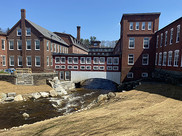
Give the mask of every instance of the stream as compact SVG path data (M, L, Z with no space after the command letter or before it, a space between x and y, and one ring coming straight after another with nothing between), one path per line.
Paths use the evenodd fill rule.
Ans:
M75 90L64 96L54 97L45 98L41 98L36 100L32 100L20 102L15 102L0 104L0 129L4 129L4 128L8 129L12 127L17 127L26 124L32 124L32 123L55 117L64 115L81 109L85 108L94 100L101 94L104 94L109 92L110 91L102 90L94 90L80 89L76 90L75 88ZM22 114L24 113L28 113L30 117L28 118L24 118Z

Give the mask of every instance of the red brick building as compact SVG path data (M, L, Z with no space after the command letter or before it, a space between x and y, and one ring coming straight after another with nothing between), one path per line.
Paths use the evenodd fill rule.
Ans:
M5 70L7 67L7 42L6 37L7 35L3 33L0 33L0 70Z

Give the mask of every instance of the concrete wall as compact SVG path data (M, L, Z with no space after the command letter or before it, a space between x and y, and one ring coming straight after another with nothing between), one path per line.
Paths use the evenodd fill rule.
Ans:
M80 71L71 71L71 81L75 82L79 82L86 79L93 78L102 78L111 80L119 84L120 82L120 76L121 72L96 72Z

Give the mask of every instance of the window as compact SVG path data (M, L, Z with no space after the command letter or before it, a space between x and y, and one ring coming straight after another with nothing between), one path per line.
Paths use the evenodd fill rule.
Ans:
M14 56L10 56L9 58L9 62L10 64L8 65L13 66L14 66Z
M167 52L164 52L163 55L163 66L167 66L166 65L167 59L166 61L167 57Z
M138 30L139 30L139 22L136 22L136 24L135 29Z
M60 63L60 57L55 57L55 63L58 64Z
M179 63L179 50L175 50L174 53L174 67L178 67Z
M93 66L93 70L99 70L99 67L97 66Z
M72 69L72 66L70 65L67 66L68 69Z
M2 57L2 65L5 66L6 66L6 56L4 54Z
M59 53L59 45L57 45L57 53Z
M143 78L148 77L148 73L144 72L143 71L142 76Z
M111 65L112 63L112 57L108 57L107 60L107 64Z
M149 38L145 37L147 38L144 38L143 43L143 48L145 49L149 49Z
M160 47L162 47L163 39L163 33L161 33L161 38L160 43Z
M112 70L112 66L107 66L107 70Z
M70 80L70 73L71 72L67 71L65 73L65 80Z
M47 56L47 66L49 66L49 56Z
M100 66L99 69L100 70L105 70L105 67L104 66Z
M72 64L72 57L68 57L68 64Z
M152 22L148 22L148 30L151 30L152 28Z
M100 57L100 62L98 63L102 64L105 64L105 57Z
M173 28L171 28L171 29L170 33L171 31L170 36L170 44L174 43L173 42Z
M133 78L133 72L128 72L127 77L128 78Z
M51 64L49 65L53 66L53 57L51 55Z
M26 60L26 64L27 66L31 66L31 56L27 56Z
M74 57L73 60L73 64L78 64L78 57Z
M14 50L14 40L10 40L9 43L9 50Z
M17 36L21 36L22 32L22 31L19 27L17 30Z
M22 56L18 56L18 66L22 66Z
M113 70L117 71L118 70L119 70L118 66L113 66Z
M98 64L99 62L99 57L94 57L93 62L93 64Z
M159 35L157 35L156 46L157 49L158 47Z
M26 36L31 36L31 28L26 28Z
M2 50L5 50L5 41L6 40L2 39Z
M61 64L65 64L66 60L65 57L61 57Z
M61 69L65 69L65 65L61 65Z
M54 44L54 52L56 52L56 44Z
M119 63L119 58L118 57L114 57L113 60L113 65L118 65Z
M155 65L157 65L158 55L158 53L156 53L155 60Z
M142 22L142 30L145 30L145 22Z
M86 60L86 64L91 64L91 57L87 57Z
M49 51L49 41L47 41L47 45L46 48L47 46L47 51Z
M162 53L160 51L159 56L159 58L158 65L161 66L162 60Z
M142 65L148 65L149 63L148 64L149 60L149 54L143 54L142 57Z
M166 31L165 34L165 47L167 44L167 37L168 31Z
M86 66L86 70L91 70L91 66Z
M180 33L180 25L177 26L177 30L176 43L180 42L179 41Z
M22 50L22 40L17 40L17 50Z
M40 50L40 41L39 40L35 40L35 50Z
M80 59L80 63L83 64L85 64L85 57L81 57Z
M134 55L133 54L129 54L128 57L128 65L133 65L134 63Z
M26 50L31 50L31 40L26 40Z
M35 66L40 67L40 56L36 56L35 59Z
M53 52L53 43L51 43L51 52Z
M60 71L60 80L64 80L64 71Z
M59 65L55 65L55 69L60 69L60 66Z
M133 30L133 22L130 22L129 30Z
M134 49L135 47L135 38L129 38L129 49Z
M169 51L168 54L168 66L172 66L172 51Z
M60 48L60 54L61 52L61 44L60 46L59 50Z
M78 69L78 66L73 66L73 69Z
M80 66L81 71L82 70L85 70L85 66L81 65L83 66Z

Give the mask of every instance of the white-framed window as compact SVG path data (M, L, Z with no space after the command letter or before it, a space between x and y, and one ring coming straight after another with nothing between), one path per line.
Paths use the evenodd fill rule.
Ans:
M66 60L66 58L65 57L61 57L61 64L65 64Z
M180 34L180 24L179 26L178 24L177 29L176 42L177 44L179 42Z
M113 70L115 71L119 70L119 67L117 66L113 66Z
M17 30L17 36L21 36L22 35L22 31L19 27Z
M157 35L156 44L156 48L158 48L159 36L160 35Z
M81 65L80 68L80 70L85 70L85 66L83 65Z
M73 69L78 69L78 67L79 66L75 65L74 64Z
M112 66L107 66L107 70L112 70Z
M47 56L47 66L49 66L49 56Z
M14 50L14 40L9 40L9 50Z
M72 64L73 58L72 57L68 57L68 61L67 59L68 63L67 61L68 64Z
M17 40L17 50L22 50L22 40Z
M60 74L60 80L64 80L64 71L60 71L59 76Z
M59 51L61 54L61 46L60 44Z
M179 50L175 50L174 53L174 67L178 67L179 63Z
M67 68L68 69L72 69L72 65L68 65Z
M142 22L142 30L145 30L145 22Z
M160 51L159 56L158 65L161 66L162 60L162 53Z
M148 77L148 73L147 72L143 72L141 76L144 78Z
M143 54L142 57L142 65L148 65L149 63L149 54Z
M35 40L35 50L40 50L40 40Z
M160 43L160 47L162 47L163 39L163 33L161 33L161 38Z
M87 57L86 60L86 64L91 64L91 57Z
M10 56L9 59L9 64L10 66L14 66L14 56Z
M2 66L6 66L6 56L4 55L2 55Z
M129 30L133 30L133 22L130 22Z
M139 22L136 22L135 29L138 30L139 30Z
M93 70L99 70L99 67L97 66L93 66Z
M60 69L60 66L59 65L55 65L55 69Z
M73 60L73 64L78 64L78 57L74 57Z
M133 54L129 54L128 57L128 65L133 65L134 63L134 55Z
M151 30L152 28L152 22L148 22L148 30Z
M127 77L128 78L133 78L133 72L128 72Z
M80 60L80 64L85 64L85 57L81 57Z
M57 43L57 53L59 53L59 45Z
M99 66L99 70L105 70L105 66Z
M100 57L100 61L99 64L105 64L105 57Z
M26 40L26 50L31 50L31 40Z
M61 65L60 67L61 69L65 69L66 68L65 65Z
M107 64L112 65L112 57L108 57L107 60Z
M173 42L173 28L171 28L170 33L170 46Z
M22 56L18 56L18 66L22 66Z
M60 64L60 57L55 57L55 64Z
M0 40L2 41L2 50L5 50L5 40L4 39Z
M163 66L166 66L167 62L167 52L163 52Z
M51 43L51 47L49 48L51 48L51 52L53 52L53 43Z
M129 49L134 49L135 47L135 38L131 37L129 39Z
M35 65L36 67L40 67L41 63L40 65L41 59L40 61L40 56L35 56Z
M49 41L47 41L46 48L48 52L49 50Z
M174 52L170 51L168 53L168 66L172 66L172 53Z
M114 57L113 60L113 65L118 65L119 63L119 57Z
M156 53L155 60L155 65L157 65L158 55L158 53Z
M65 71L65 80L70 80L70 72L69 71Z
M86 66L86 70L91 70L91 66Z
M168 31L166 31L165 34L165 47L167 44L167 37Z
M27 56L26 59L26 64L27 66L31 66L32 65L32 61L31 56Z
M93 64L99 64L99 57L94 57L93 62Z
M53 57L51 55L51 64L49 65L53 66Z
M54 44L54 52L56 52L56 44Z
M26 36L31 36L31 28L26 28Z
M148 37L144 37L143 42L143 48L145 49L149 49L149 44L150 42Z

